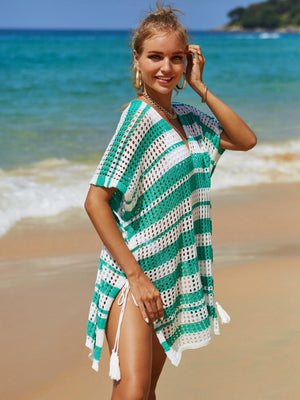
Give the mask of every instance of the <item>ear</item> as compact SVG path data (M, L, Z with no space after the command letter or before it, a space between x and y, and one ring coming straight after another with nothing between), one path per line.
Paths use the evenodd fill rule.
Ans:
M136 70L137 70L141 69L139 67L139 56L136 50L133 51L134 62L134 66Z

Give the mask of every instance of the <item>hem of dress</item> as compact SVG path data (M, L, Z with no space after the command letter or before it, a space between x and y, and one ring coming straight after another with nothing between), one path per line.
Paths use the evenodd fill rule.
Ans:
M88 357L92 362L92 369L97 372L99 371L99 360L95 359L94 357L94 353L95 347L93 343L91 343L91 341L89 337L88 338L87 336L85 345L90 351L89 355L88 353Z
M179 364L181 360L182 354L183 351L191 349L195 349L199 348L204 347L211 343L212 339L212 337L203 342L200 342L192 344L186 344L180 347L181 348L177 351L171 348L167 351L165 352L168 358L172 364L173 365L177 367ZM161 332L160 331L157 335L160 340L159 336ZM163 341L166 339L162 336Z

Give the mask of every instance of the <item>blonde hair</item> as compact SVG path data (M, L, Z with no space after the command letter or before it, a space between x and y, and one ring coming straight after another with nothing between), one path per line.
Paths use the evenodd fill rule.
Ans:
M156 4L157 10L149 13L142 21L139 26L134 32L132 37L131 46L133 50L136 50L137 54L141 54L143 50L143 45L144 41L154 36L163 32L175 32L185 45L189 44L188 43L188 36L185 27L179 22L177 17L176 12L183 14L180 10L174 9L169 5L160 6L159 1L157 1ZM135 68L133 65L132 72L132 79L133 85L137 90L135 83Z

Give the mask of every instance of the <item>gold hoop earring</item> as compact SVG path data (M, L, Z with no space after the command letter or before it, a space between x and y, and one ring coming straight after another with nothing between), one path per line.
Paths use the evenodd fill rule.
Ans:
M185 72L183 73L184 79L182 87L179 87L177 83L176 88L179 90L183 90L185 88L187 80L186 82L186 76Z
M143 84L141 72L138 70L136 70L136 73L135 86L138 90L141 89L141 88Z

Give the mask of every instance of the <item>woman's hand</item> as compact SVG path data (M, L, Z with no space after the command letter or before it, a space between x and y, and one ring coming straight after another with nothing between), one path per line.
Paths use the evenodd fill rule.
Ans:
M132 278L127 276L129 283L131 291L140 309L143 319L149 324L149 319L153 322L160 318L164 317L163 305L160 293L155 287L149 278L142 272Z
M186 77L187 81L192 88L198 92L205 91L205 86L202 80L203 71L205 63L205 59L201 51L200 46L196 45L188 45L186 49L187 61L186 73Z
M187 60L186 77L188 83L196 93L200 95L212 112L223 128L223 131L220 136L220 148L226 149L247 151L255 146L257 141L256 136L252 130L248 126L233 110L213 94L205 85L202 80L203 71L205 63L205 59L198 45L188 45L186 49Z

